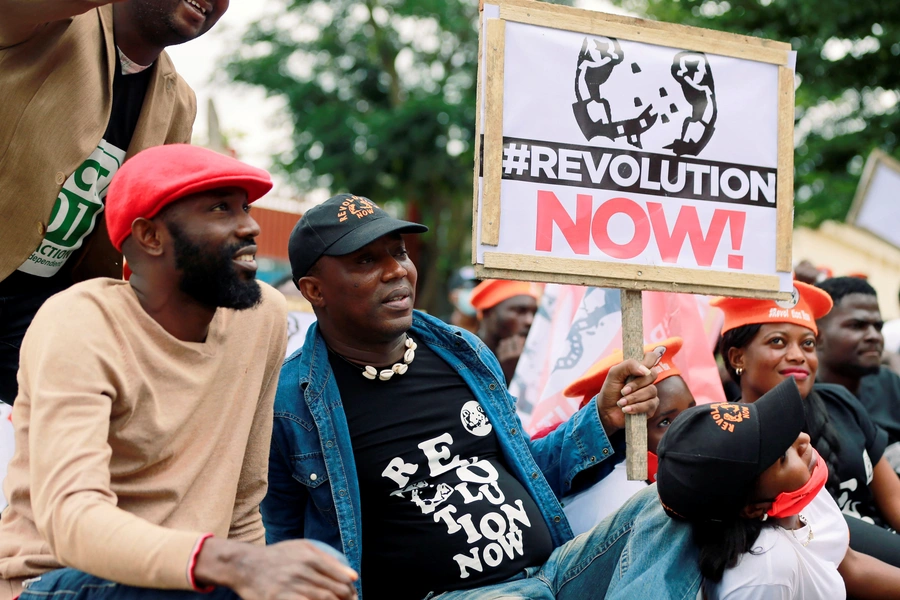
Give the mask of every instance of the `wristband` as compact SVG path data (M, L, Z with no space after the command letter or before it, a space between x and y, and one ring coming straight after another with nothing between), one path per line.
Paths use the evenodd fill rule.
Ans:
M196 543L190 556L187 575L188 575L188 580L193 590L202 593L208 593L214 591L215 587L211 585L203 587L198 586L195 579L194 572L197 562L198 557L206 540L215 536L211 532L200 537Z

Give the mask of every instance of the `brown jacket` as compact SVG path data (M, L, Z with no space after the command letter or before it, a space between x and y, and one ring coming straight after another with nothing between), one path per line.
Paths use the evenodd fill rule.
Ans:
M44 238L55 202L63 183L97 147L105 132L111 111L113 75L116 64L112 8L108 0L0 0L0 181L0 282L23 264ZM170 143L189 143L197 102L187 83L178 76L169 57L164 53L157 59L126 159L144 148ZM95 229L75 256L71 257L75 281L100 276L121 278L122 259L109 242L102 212Z

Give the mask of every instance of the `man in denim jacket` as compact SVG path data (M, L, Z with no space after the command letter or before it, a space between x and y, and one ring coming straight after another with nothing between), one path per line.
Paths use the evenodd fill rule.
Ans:
M602 479L624 455L624 412L653 414L658 403L653 383L656 353L615 366L600 394L548 437L533 441L523 432L496 358L474 335L413 310L417 272L405 250L402 234L426 232L425 226L394 219L367 198L342 193L306 213L291 233L289 252L295 283L316 311L317 323L310 328L304 346L284 363L278 385L267 497L261 506L269 543L296 538L315 539L341 551L361 576L356 590L369 598L467 600L487 598L695 598L700 580L687 528L664 517L652 486L592 531L574 540L558 498Z

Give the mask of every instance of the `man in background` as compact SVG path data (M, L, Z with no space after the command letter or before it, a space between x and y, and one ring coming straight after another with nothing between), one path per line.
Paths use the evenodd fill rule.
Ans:
M500 362L507 385L511 381L520 357L524 349L525 342L537 311L542 289L539 285L527 282L500 280L485 280L474 288L470 301L478 312L480 323L477 334Z
M819 358L818 381L843 385L861 401L874 421L888 432L889 444L885 454L895 471L900 471L900 376L881 364L884 348L883 327L876 291L866 280L854 277L836 277L815 284L832 296L834 307L826 316L817 321L818 330L817 351Z
M448 282L448 296L452 309L449 320L450 324L460 327L472 333L476 333L479 325L476 308L471 304L471 297L474 289L478 283L473 266L465 266L453 272Z

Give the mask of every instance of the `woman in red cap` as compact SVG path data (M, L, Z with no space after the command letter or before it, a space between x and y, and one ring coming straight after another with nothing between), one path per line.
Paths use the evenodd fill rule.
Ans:
M720 349L730 375L741 388L742 402L752 403L785 379L793 376L804 399L807 413L807 428L813 444L829 467L829 476L826 487L848 519L851 528L853 547L900 566L900 536L875 534L861 521L887 528L900 529L900 481L883 455L888 435L872 422L862 404L844 388L836 385L815 383L818 360L816 352L817 320L832 310L832 301L826 292L796 280L792 302L732 298L715 298L711 303L724 311L725 318ZM883 540L878 548L862 544L874 536Z

